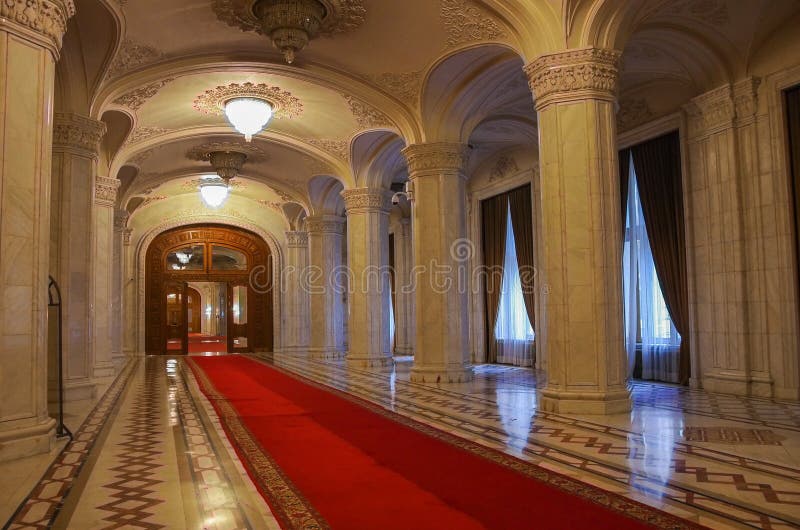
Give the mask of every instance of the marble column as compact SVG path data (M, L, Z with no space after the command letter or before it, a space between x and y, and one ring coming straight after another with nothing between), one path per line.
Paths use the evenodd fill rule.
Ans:
M304 277L308 270L309 240L308 233L304 231L286 231L287 246L286 259L286 267L281 276L282 287L284 291L284 313L285 317L284 338L284 352L303 354L308 353L309 345L310 326L309 303L309 290Z
M68 18L74 14L73 0L40 0L36 2L0 2L0 152L0 223L0 461L47 452L54 446L55 421L48 416L47 387L47 309L48 293L50 176L52 157L53 108L55 66Z
M347 220L348 264L351 282L349 293L349 346L347 356L347 364L358 368L379 369L390 368L393 364L390 339L389 319L391 288L389 264L389 232L388 227L391 193L386 189L356 188L343 191Z
M415 357L410 380L421 382L464 382L472 379L467 296L468 265L475 248L474 244L466 239L466 177L463 171L471 151L467 146L455 143L431 143L410 145L402 151L408 162L412 201L412 225L414 268L412 279L415 296L416 317Z
M132 228L127 228L122 231L122 253L123 271L122 294L122 346L125 356L135 355L138 349L137 342L137 294L135 278L136 268L134 250L132 246Z
M401 218L395 227L394 236L395 248L394 252L395 284L395 355L411 355L414 351L415 320L414 315L414 294L411 288L411 270L413 266L411 231L411 218Z
M343 277L342 262L342 242L344 230L344 218L334 215L317 215L306 219L309 246L309 272L305 281L309 290L310 318L310 338L309 351L312 358L339 359L344 355L344 313L342 289L347 288L338 284Z
M631 402L627 382L627 366L623 335L620 198L616 143L615 105L620 52L612 50L585 48L541 56L525 68L535 98L538 115L541 177L541 210L537 216L542 241L540 306L544 311L543 326L537 325L537 348L544 348L548 360L547 385L541 390L540 407L544 410L566 413L611 414L630 410Z
M126 210L117 210L114 215L113 259L112 264L112 322L111 326L112 338L112 361L117 371L123 366L125 361L122 343L123 324L123 307L124 249L123 242L127 228L127 222L130 215Z
M91 288L93 304L92 309L92 346L93 378L103 378L112 376L116 373L112 358L112 327L113 315L112 299L114 230L114 210L119 180L100 176L96 176L94 184L94 204L92 210L92 275Z
M90 285L93 272L91 268L91 229L94 176L96 172L100 142L106 131L104 122L73 114L56 113L54 119L53 150L51 181L50 273L58 282L62 295L63 342L62 347L66 401L94 398L95 390L90 353L91 332L90 309ZM57 388L55 381L49 387L51 401L55 401ZM49 359L56 363L55 350ZM50 333L57 332L54 323ZM57 343L51 339L51 349ZM56 371L49 370L54 378Z
M773 385L769 364L770 343L768 333L771 324L780 320L778 309L771 312L767 309L783 296L776 283L765 281L765 249L761 240L764 211L760 181L756 120L758 79L748 78L732 85L725 85L694 98L685 107L688 119L688 150L689 174L687 192L690 216L687 228L691 247L689 254L695 273L693 279L693 335L683 340L693 340L693 350L703 356L693 364L693 381L701 380L703 387L711 391L772 397ZM774 251L767 254L766 260L777 255Z

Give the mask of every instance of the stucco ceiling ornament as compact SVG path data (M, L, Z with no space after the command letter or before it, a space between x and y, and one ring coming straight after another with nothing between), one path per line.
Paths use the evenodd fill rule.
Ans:
M440 12L440 17L447 31L447 39L446 44L448 48L472 42L508 39L508 34L501 24L485 11L467 0L442 0Z
M421 71L393 73L387 72L368 75L364 77L388 93L396 97L403 102L411 106L417 106L421 87L422 75Z
M114 100L113 103L127 108L135 112L145 104L149 99L153 97L165 86L176 79L170 77L127 92Z
M362 0L286 0L279 2L264 0L215 0L212 7L218 19L234 27L238 27L244 31L253 31L270 38L275 46L282 52L288 63L293 62L295 53L305 47L310 40L318 36L329 37L354 30L364 23L366 11Z
M181 191L196 191L200 186L206 179L199 178L197 179L187 180L181 184ZM245 189L248 187L239 180L233 180L228 183L229 188L234 189Z
M509 155L504 155L498 158L490 173L489 182L493 182L514 174L519 172L519 167L514 157Z
M211 153L218 151L231 151L240 152L246 154L250 162L264 162L269 160L269 156L263 149L252 143L232 141L215 141L196 146L186 152L186 159L205 162L210 160Z
M620 101L619 110L617 114L617 125L619 131L627 131L656 117L645 98L635 98L633 99L625 99Z
M344 97L350 109L360 128L367 128L390 127L392 126L391 120L382 112L372 106L357 99L352 96L344 94Z
M133 69L156 62L164 57L163 53L152 46L136 42L131 39L126 38L123 42L115 57L113 62L106 75L107 79L117 77Z
M225 115L225 103L232 99L239 98L255 98L267 101L272 106L272 116L277 119L287 118L292 119L299 118L303 111L303 106L299 99L288 92L276 86L272 86L263 83L257 84L247 82L242 84L236 83L218 86L205 92L197 97L194 102L194 108L204 114Z
M730 21L730 16L728 10L727 3L723 0L684 0L664 3L664 13L688 17L715 26L727 25Z
M264 207L278 212L283 214L282 205L280 202L272 201L262 199L257 202Z
M142 142L153 137L168 133L169 129L158 127L136 127L125 140L124 145L130 145Z
M345 140L327 139L307 139L307 142L316 147L322 150L332 154L338 158L345 161L350 161L350 156L349 141Z

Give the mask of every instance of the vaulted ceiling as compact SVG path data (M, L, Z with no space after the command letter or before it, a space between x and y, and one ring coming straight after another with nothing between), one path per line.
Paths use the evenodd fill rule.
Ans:
M248 0L77 0L78 13L70 24L59 69L58 103L63 110L86 113L109 123L109 136L100 169L123 180L119 207L141 216L191 192L193 180L210 171L209 163L191 154L207 145L241 145L251 155L242 172L240 188L232 192L280 215L285 203L296 203L308 212L325 209L315 201L335 178L342 186L385 185L406 179L400 149L410 143L443 140L467 142L475 147L474 165L510 146L536 146L538 134L533 100L521 67L542 52L591 44L615 46L624 49L620 91L620 125L624 128L673 112L697 94L752 73L765 51L797 27L800 5L796 0L539 0L324 0L339 20L299 54L290 66L247 16ZM238 85L280 102L280 110L266 130L245 146L215 104Z

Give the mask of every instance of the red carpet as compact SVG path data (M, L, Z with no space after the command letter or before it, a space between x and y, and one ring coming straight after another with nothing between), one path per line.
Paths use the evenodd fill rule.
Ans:
M237 356L188 358L202 389L214 405L228 435L254 481L284 528L391 529L510 529L529 528L558 529L699 528L693 524L660 511L410 420L332 389L327 389L254 360Z

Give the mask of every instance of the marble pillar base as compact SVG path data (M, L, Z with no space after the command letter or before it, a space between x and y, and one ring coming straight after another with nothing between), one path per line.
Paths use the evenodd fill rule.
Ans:
M345 352L338 351L324 350L308 350L308 358L312 359L321 360L341 360L345 358Z
M774 395L773 383L771 379L748 376L742 372L731 372L706 373L703 378L703 388L710 392L739 395L742 396L753 396L769 398L778 397Z
M99 363L94 366L93 371L93 378L96 379L102 378L111 377L115 376L116 372L113 362L107 361L108 362Z
M64 386L64 401L68 402L92 399L96 397L96 382L88 380L81 380L79 381L65 381ZM58 403L58 392L57 381L48 386L48 401L51 403Z
M348 368L364 369L371 371L391 371L394 366L394 359L390 356L386 355L370 356L366 355L348 354L346 360Z
M539 409L544 411L567 414L577 414L608 415L629 412L632 407L631 395L628 390L609 392L575 392L544 389L539 392Z
M48 417L39 424L32 426L6 431L0 431L0 462L7 461L50 452L55 444L55 437L56 421Z
M460 383L469 382L474 379L473 367L454 368L428 367L418 366L413 366L410 372L410 379L412 382L429 383Z

